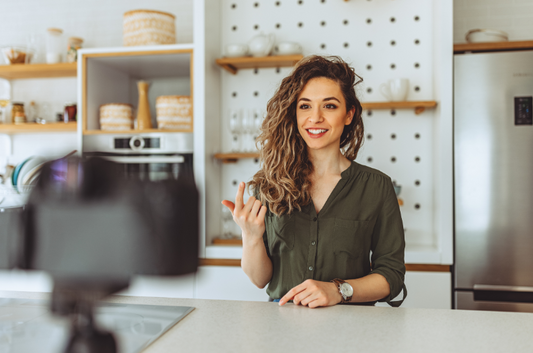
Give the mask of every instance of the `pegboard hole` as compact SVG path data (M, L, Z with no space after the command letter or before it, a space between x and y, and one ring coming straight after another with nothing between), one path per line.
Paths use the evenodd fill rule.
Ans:
M395 69L396 67L396 66L393 62L390 66L391 69Z
M367 70L371 70L372 68L372 66L371 65L367 65L366 68Z
M415 86L414 89L417 93L418 92L420 91L420 87L419 86Z
M256 97L260 94L259 93L258 91L254 91L253 95Z
M391 156L391 162L394 163L395 163L397 159L395 159L397 158L393 156L392 158Z
M280 22L279 24L278 22L275 26L276 29L279 29L281 26Z
M257 2L255 2L254 5L254 7L259 7L259 3Z
M372 116L372 110L368 110L367 112L367 116L370 117Z
M237 26L232 26L232 30L235 31L237 30Z
M232 182L233 186L237 186L238 185L238 181L237 180L233 180Z
M372 138L372 134L368 134L367 137L368 140L371 140Z
M303 0L299 0L298 3L300 5L304 4L303 3Z
M343 44L344 48L348 48L349 47L349 43L346 42Z
M321 0L321 3L325 3L327 1L325 0Z
M396 45L396 41L393 40L390 42L391 46L395 46Z
M348 25L349 21L345 19L343 22L344 25Z
M420 135L421 134L417 133L414 135L415 139L420 139Z
M371 18L367 18L366 21L367 24L371 24L372 23L372 19Z
M281 2L280 1L276 1L275 5L278 6L282 5L281 4Z
M326 45L325 44L321 44L320 47L321 49L325 49L326 47Z
M392 133L394 134L391 134L391 138L392 140L396 139L396 134Z
M414 66L415 68L419 68L420 66L420 64L419 63L415 63Z
M368 157L367 160L370 164L373 160L373 158L372 157Z
M420 157L416 156L418 157L415 157L415 162L420 162Z
M367 88L367 93L372 93L372 88L370 87Z
M368 41L367 44L368 47L371 47L372 46L372 42L370 41Z
M419 209L421 208L421 205L417 203L417 204L414 205L414 208L418 210Z
M419 21L420 19L420 17L419 16L415 16L414 19L415 21Z
M280 73L281 71L281 69L280 68L276 68L276 73Z
M392 109L390 113L393 117L394 116L396 115L396 110Z
M321 26L325 26L326 24L326 22L325 21L321 21L320 24Z
M257 25L254 25L254 30L258 30L259 29L259 25L255 24Z
M232 4L231 7L233 9L234 9L238 6L236 4Z
M259 68L258 70L257 68L253 70L254 74L258 74L259 72Z
M233 139L236 143L238 141L238 137L237 136L233 136Z
M301 27L299 28L303 27L303 23L301 22L299 22L298 25L298 27Z
M414 184L416 185L414 186L420 186L420 181L419 180L415 180Z
M420 40L416 39L415 39L414 43L417 45L420 44Z
M390 20L391 23L397 22L396 21L395 17L391 17Z
M232 92L232 97L235 97L233 98L237 97L237 92Z
M259 159L258 158L254 158L254 163L257 163L255 164L259 163Z

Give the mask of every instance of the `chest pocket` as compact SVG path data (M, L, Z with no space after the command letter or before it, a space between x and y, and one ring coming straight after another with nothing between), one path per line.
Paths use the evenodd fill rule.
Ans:
M349 257L355 258L360 256L366 252L367 257L370 247L372 226L373 222L371 221L355 221L339 219L335 219L334 232L335 255L345 254Z
M274 215L269 216L267 232L269 246L271 254L278 254L284 251L289 251L293 249L295 237L295 224L293 215L283 215L279 217Z

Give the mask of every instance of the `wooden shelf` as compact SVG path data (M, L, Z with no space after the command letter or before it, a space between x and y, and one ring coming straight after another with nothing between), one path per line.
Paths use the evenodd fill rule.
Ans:
M366 110L385 109L403 109L414 108L417 115L425 111L426 108L435 108L438 102L435 101L399 101L395 102L370 102L362 103L362 108Z
M244 57L226 58L216 59L217 64L231 73L236 74L239 69L271 68L282 67L289 67L294 66L297 62L303 58L303 55L281 55L277 56L255 57Z
M55 123L39 124L35 123L17 124L0 124L0 133L8 134L25 133L40 133L63 132L75 132L77 129L77 122L70 122L68 123Z
M77 77L77 63L60 63L56 64L22 64L0 65L0 77L6 79L17 79L40 78L74 77Z
M215 238L213 241L213 245L235 246L242 246L242 239L240 238L223 239L219 238Z
M218 159L222 160L223 163L236 163L239 159L252 158L259 158L259 153L219 153L214 155L215 158Z
M95 135L116 134L114 135L123 134L130 134L153 133L174 133L178 132L185 133L192 133L192 131L183 130L163 129L146 129L142 130L89 130L85 130L82 135Z
M454 44L454 54L458 54L468 52L486 52L503 51L526 50L533 50L533 40L531 41L521 41L499 42L473 43L466 43Z

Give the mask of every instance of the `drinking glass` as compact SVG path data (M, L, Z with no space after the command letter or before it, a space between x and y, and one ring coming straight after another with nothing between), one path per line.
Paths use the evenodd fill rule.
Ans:
M240 152L240 144L241 124L241 119L239 110L233 109L229 109L229 129L231 133L231 146L232 144L231 152Z
M243 133L243 137L242 152L250 152L254 151L254 144L252 140L254 132L254 120L253 111L249 109L244 109L243 112L242 129Z
M6 124L10 123L7 118L7 111L6 107L9 105L11 98L11 86L9 81L4 79L0 79L0 123L2 123Z
M260 109L254 109L253 113L254 119L254 147L257 148L256 145L256 141L258 136L260 135L261 131L262 124L264 119L262 110Z

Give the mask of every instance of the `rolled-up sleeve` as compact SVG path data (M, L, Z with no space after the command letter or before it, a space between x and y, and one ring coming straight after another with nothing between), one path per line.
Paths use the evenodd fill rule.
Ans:
M385 277L390 286L390 295L378 301L385 302L394 307L400 306L406 296L407 292L404 282L405 274L405 265L404 261L405 245L404 229L398 202L392 183L387 177L383 179L382 205L378 213L372 235L371 248L372 254L371 259L372 265L372 269L371 273L378 273ZM392 302L392 300L403 290L403 300Z

